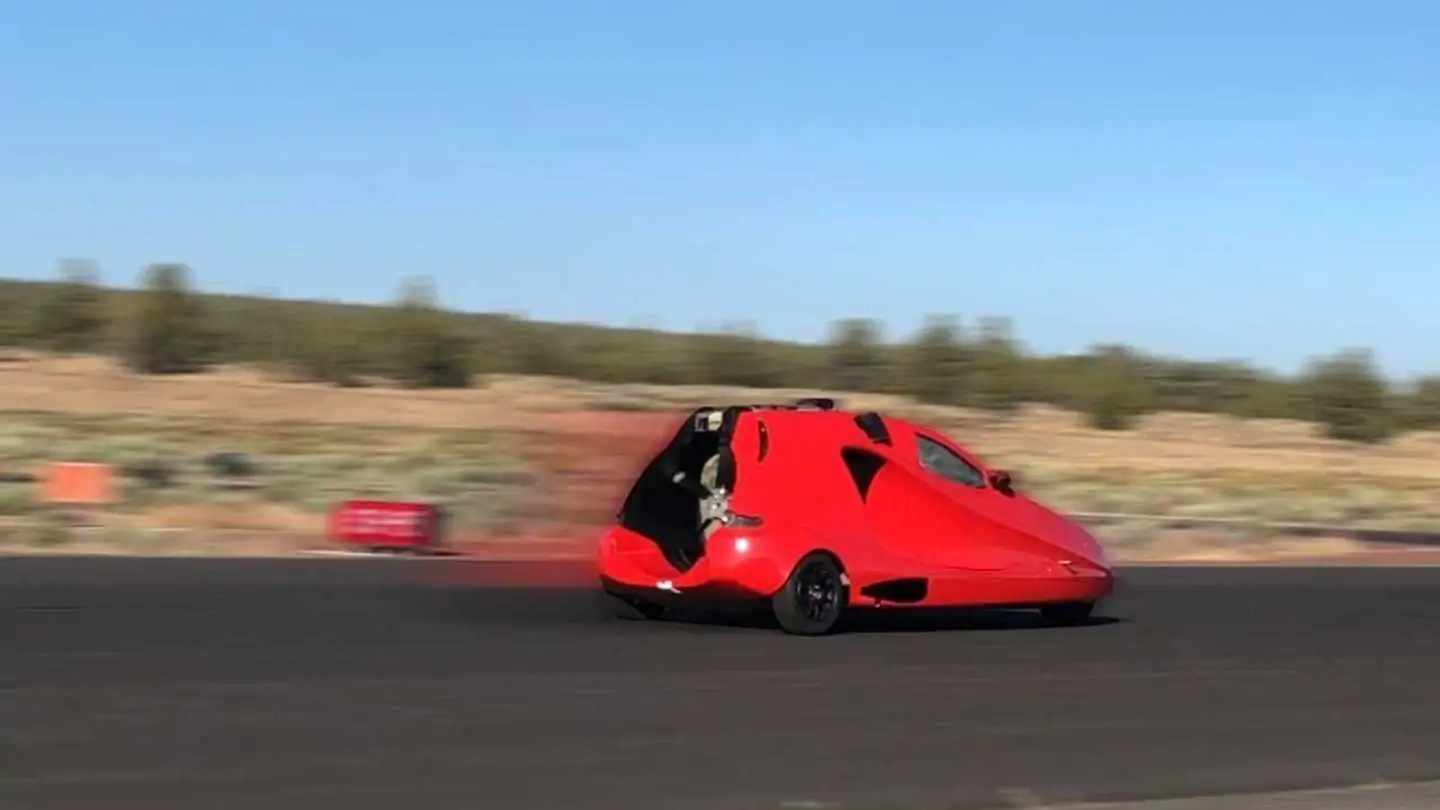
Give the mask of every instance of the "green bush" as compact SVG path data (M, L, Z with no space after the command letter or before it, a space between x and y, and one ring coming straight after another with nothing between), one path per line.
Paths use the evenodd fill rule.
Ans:
M1311 408L1311 418L1323 425L1327 436L1338 440L1373 443L1389 438L1397 428L1394 408L1390 401L1391 395L1377 369L1370 353L1362 350L1348 350L1311 365L1306 380Z

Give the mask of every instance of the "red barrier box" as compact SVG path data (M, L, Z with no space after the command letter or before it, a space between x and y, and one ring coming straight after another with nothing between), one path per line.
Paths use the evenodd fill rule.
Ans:
M444 513L439 507L428 503L369 500L349 500L337 504L330 515L329 536L332 541L349 546L357 546L373 550L435 550L443 544Z

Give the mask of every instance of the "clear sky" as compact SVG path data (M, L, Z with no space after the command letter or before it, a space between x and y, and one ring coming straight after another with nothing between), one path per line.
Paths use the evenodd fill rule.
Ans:
M913 332L927 312L1007 316L1030 347L1055 353L1110 340L1192 357L1242 357L1285 369L1338 347L1372 346L1392 373L1440 370L1440 6L1437 2L1072 0L953 1L609 0L493 3L115 0L0 0L0 274L46 278L63 257L95 260L108 284L132 284L148 261L186 261L206 289L369 301L391 298L405 274L431 275L453 308L516 311L540 318L694 328L747 319L771 336L819 340L833 318L875 317L893 337Z

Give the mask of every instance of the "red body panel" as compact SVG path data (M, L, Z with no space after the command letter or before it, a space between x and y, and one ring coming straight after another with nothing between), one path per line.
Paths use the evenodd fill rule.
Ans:
M1081 526L1020 493L953 483L920 463L917 435L942 445L988 477L993 472L964 449L937 432L904 420L885 418L890 444L874 442L856 422L854 413L759 409L742 413L731 441L738 477L730 508L738 514L763 517L763 525L751 528L723 527L707 540L704 557L686 572L676 570L653 541L617 525L603 536L599 550L600 574L607 585L642 591L768 597L780 589L800 558L819 549L835 555L848 577L851 605L885 606L902 604L866 596L867 587L893 580L926 580L925 597L902 606L1025 606L1098 600L1111 592L1114 580L1100 544ZM839 454L843 448L857 448L885 459L863 496ZM768 438L761 453L761 425Z

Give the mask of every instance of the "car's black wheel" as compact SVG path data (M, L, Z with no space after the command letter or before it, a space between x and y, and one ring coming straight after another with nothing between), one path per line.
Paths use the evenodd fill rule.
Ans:
M809 555L801 560L783 586L772 599L773 611L782 630L793 635L822 635L832 632L838 624L848 603L848 590L842 568L830 555L816 552Z
M1072 625L1081 623L1086 621L1092 616L1095 606L1094 602L1079 602L1048 605L1041 607L1040 612L1043 618L1049 623L1063 625Z

